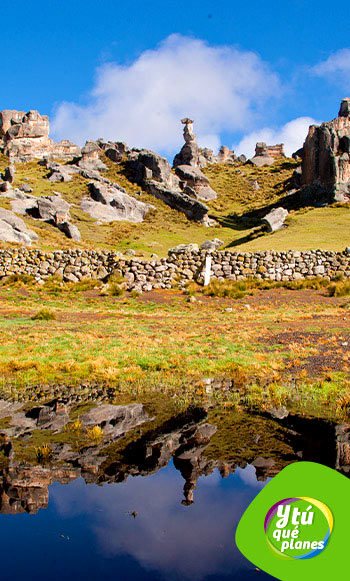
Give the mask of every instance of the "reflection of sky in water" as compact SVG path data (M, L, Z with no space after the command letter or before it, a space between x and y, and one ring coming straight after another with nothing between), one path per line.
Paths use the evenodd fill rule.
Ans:
M130 478L125 483L102 486L86 485L81 479L66 486L55 484L51 487L49 508L35 516L23 515L0 515L1 581L24 579L28 581L80 579L87 581L99 578L104 581L164 581L221 581L231 579L266 579L271 577L258 572L242 557L234 546L234 531L243 512L264 484L256 481L254 468L240 469L226 479L222 479L216 470L211 476L199 478L194 504L190 506L181 505L183 481L180 474L170 465L153 476ZM136 510L136 519L127 512Z

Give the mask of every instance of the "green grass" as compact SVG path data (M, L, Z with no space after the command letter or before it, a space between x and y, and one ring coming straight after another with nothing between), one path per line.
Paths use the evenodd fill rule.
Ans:
M290 365L303 367L303 363L319 349L321 354L327 334L330 351L338 352L332 338L337 331L337 321L343 321L344 312L341 299L335 297L315 302L312 294L308 302L300 302L299 290L274 289L275 298L268 303L263 299L267 290L252 289L261 293L260 299L247 311L242 302L228 298L204 297L192 304L187 302L187 296L171 291L161 294L168 297L169 302L157 304L144 302L143 298L101 296L98 290L81 290L63 285L60 293L45 284L40 287L18 283L0 287L0 330L2 338L0 350L0 386L5 396L10 390L12 394L31 393L32 386L51 384L78 385L83 382L94 382L112 386L119 391L129 393L135 389L140 393L153 391L173 392L187 401L205 395L204 377L227 377L233 380L232 405L236 405L235 392L264 406L272 402L283 402L290 396ZM336 398L347 384L349 372L346 356L337 374L331 373L332 381L323 381L322 376L310 378L302 374L294 395L302 394L302 400L314 402L325 399L335 405ZM274 335L283 332L289 325L299 325L302 332L314 333L321 338L306 339L303 346L292 342L285 345L273 340ZM50 321L31 318L44 307L56 315L56 319ZM295 300L283 300L283 293L295 292ZM301 291L305 293L326 293L326 289ZM271 336L268 342L264 339L267 334ZM322 321L328 325L324 330ZM333 328L328 324L333 319Z

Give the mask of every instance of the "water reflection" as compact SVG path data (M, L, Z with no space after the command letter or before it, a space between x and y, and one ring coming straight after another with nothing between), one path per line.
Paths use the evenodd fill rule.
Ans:
M68 398L29 406L0 402L1 437L0 445L0 540L2 551L1 581L23 579L30 581L73 579L136 580L222 581L233 578L242 580L270 578L257 570L241 556L234 546L234 532L241 514L266 482L287 464L301 459L320 462L349 474L350 464L350 425L337 426L331 422L282 410L259 413L210 407L191 407L183 411L175 410L171 403L159 407L137 403L122 405L105 404L79 408ZM36 462L35 446L49 440L52 453L47 463ZM101 438L92 442L88 437L91 426L100 426ZM76 417L81 417L81 427L76 433L70 427Z
M16 517L2 516L0 520L0 540L5 561L2 571L1 579L71 579L95 579L103 574L104 579L123 580L212 580L270 578L255 570L238 552L234 545L234 530L242 513L265 483L257 482L254 468L238 469L224 480L216 469L210 476L201 477L197 483L196 502L190 506L180 505L179 498L183 484L180 473L171 464L151 476L131 478L122 483L101 486L87 485L81 478L66 486L56 483L50 487L50 502L47 510L41 511L34 517L23 514ZM21 559L14 557L13 546Z

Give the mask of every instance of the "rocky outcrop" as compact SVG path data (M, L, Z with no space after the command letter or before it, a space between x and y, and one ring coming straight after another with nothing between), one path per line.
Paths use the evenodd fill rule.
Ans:
M302 168L301 183L303 188L302 192L304 200L312 200L316 202L346 202L350 200L350 99L343 99L338 117L320 126L314 125L310 126L308 134L304 143L302 154Z
M12 210L18 214L29 215L37 219L45 221L51 224L59 229L69 238L79 241L82 239L78 228L70 222L70 216L69 211L70 205L61 196L58 192L51 196L42 196L38 197L28 194L16 189L7 194L11 199L11 204Z
M269 146L264 142L258 142L256 145L255 152L255 156L259 156L268 155L273 158L276 159L280 157L285 157L284 148L284 144L278 144Z
M72 164L61 164L57 162L51 161L45 159L43 163L49 171L49 175L48 180L52 182L66 182L71 181L74 175L81 173L82 169L77 166L78 165Z
M85 145L81 151L81 157L77 164L81 169L90 170L99 172L103 172L108 171L108 167L100 160L99 155L101 150L97 142L91 141L87 141Z
M71 159L76 156L80 156L80 148L67 140L56 143L49 138L49 116L41 115L36 111L31 110L27 113L18 111L8 110L0 111L0 150L9 157L11 162L25 162L37 159L47 158L54 159Z
M217 193L211 188L209 180L199 168L189 165L180 165L175 168L176 175L181 179L180 185L184 192L197 198L204 201L209 201L217 198Z
M208 208L203 204L183 191L180 186L185 184L180 182L180 178L172 173L170 165L167 160L154 152L149 150L135 150L129 156L128 166L130 174L130 179L138 184L150 194L163 201L168 205L173 208L184 213L190 219L203 222L204 224L209 225Z
M91 199L83 198L81 205L81 209L89 214L98 221L104 222L119 221L142 222L152 207L128 195L125 190L116 184L111 185L93 181L95 182L90 182L89 187L91 195Z
M282 144L272 146L268 146L263 142L258 142L256 145L254 157L248 160L249 163L258 167L262 167L266 165L272 165L277 157L285 157L284 150L284 145Z
M2 208L0 208L0 240L8 242L12 242L30 245L34 241L38 240L37 234L28 228L23 220L10 211Z
M288 211L281 207L274 209L265 216L262 220L263 224L267 225L267 232L274 232L283 228L285 220L288 215Z

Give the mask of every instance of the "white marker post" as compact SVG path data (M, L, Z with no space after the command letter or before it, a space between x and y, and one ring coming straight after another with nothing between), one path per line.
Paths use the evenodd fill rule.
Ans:
M204 285L204 286L208 286L210 282L211 270L212 256L209 254L206 256L205 265Z

